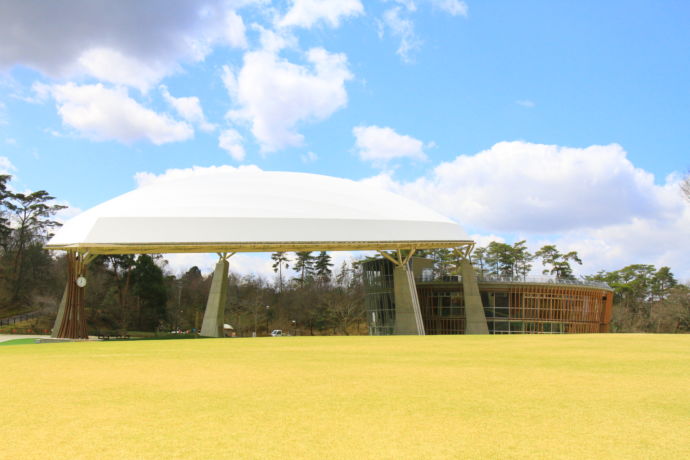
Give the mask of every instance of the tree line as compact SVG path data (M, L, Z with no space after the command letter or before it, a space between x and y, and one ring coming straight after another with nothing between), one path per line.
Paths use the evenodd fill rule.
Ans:
M271 254L274 280L264 276L230 273L225 317L236 335L267 334L272 328L302 334L349 334L366 333L364 298L360 262L344 263L335 270L329 253L304 251L295 253L277 252ZM150 331L198 331L201 325L212 275L204 275L198 267L192 267L182 274L174 275L161 255L109 255L96 257L87 268L86 310L90 332L123 330ZM44 311L42 327L50 328L66 282L66 260L62 255L47 252L42 247L60 225L54 216L64 208L46 191L27 193L14 192L8 186L10 175L0 175L0 319L20 313ZM690 332L690 289L677 281L669 267L637 264L609 272L603 271L584 279L608 283L615 291L612 330L620 332ZM528 250L527 242L523 240L511 244L496 242L475 249L470 258L480 278L502 277L527 279L534 272L566 280L575 279L574 265L583 263L576 251L562 252L554 245L545 245L533 253ZM442 275L458 273L459 259L450 249L419 251L416 255L434 259L434 271ZM687 179L685 193L690 201L690 183Z
M520 278L524 280L532 273L534 261L541 261L542 275L549 275L559 279L574 279L572 263L583 264L576 251L561 253L555 245L545 245L533 254L528 251L526 240L521 240L511 245L495 241L490 242L487 246L476 246L471 255L471 260L479 278L488 277ZM446 275L455 273L459 271L458 258L450 249L437 249L415 253L435 260L435 269L438 275Z

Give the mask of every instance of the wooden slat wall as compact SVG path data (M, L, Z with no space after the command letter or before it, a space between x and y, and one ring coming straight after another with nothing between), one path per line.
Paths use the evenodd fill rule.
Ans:
M605 290L582 286L536 284L522 284L512 283L503 288L493 286L489 289L494 292L508 292L509 306L509 316L507 322L521 322L524 333L550 333L550 330L545 330L545 325L553 324L552 328L557 327L555 323L563 324L565 333L589 333L608 332L610 323L613 294Z

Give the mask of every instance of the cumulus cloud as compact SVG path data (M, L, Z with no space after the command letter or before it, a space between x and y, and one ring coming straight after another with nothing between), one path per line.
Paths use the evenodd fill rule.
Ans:
M418 160L426 160L427 156L424 152L424 146L421 141L410 136L398 134L391 127L365 126L358 126L353 129L353 133L356 139L355 144L359 157L364 161L368 161L378 165L384 165L392 160L402 158L408 158Z
M219 147L224 150L234 159L238 161L243 161L246 155L246 153L242 143L243 139L240 133L232 129L226 129L219 135Z
M690 227L690 206L678 206L678 215L671 218L635 218L629 223L605 226L583 232L567 232L555 238L550 238L548 242L557 244L559 248L578 251L584 263L580 273L592 273L602 269L607 270L614 270L630 264L645 263L661 266L669 266L682 280L690 281L690 263L686 255L690 252L690 239L687 232Z
M453 160L436 166L430 175L407 183L398 183L387 174L369 180L373 183L412 196L466 225L489 231L550 233L576 228L594 228L604 225L630 222L634 217L653 218L674 211L664 206L659 189L650 173L635 167L627 158L626 153L619 145L595 146L584 148L574 148L519 142L501 142L489 149L474 155L461 155Z
M304 137L296 131L299 123L323 120L347 104L347 94L344 83L353 77L348 68L347 59L344 54L330 53L321 48L312 48L306 54L306 59L309 65L298 65L279 57L276 53L264 50L245 53L243 66L237 73L228 67L224 68L224 82L235 107L227 116L235 122L246 123L251 126L251 131L260 144L263 152L271 152L289 146L300 146Z
M362 181L369 185L387 189L407 196L453 218L463 226L485 236L474 239L484 245L491 240L502 240L494 235L520 235L519 239L527 239L533 251L544 244L555 244L564 251L577 250L586 264L579 268L579 273L592 273L600 269L613 270L632 263L647 263L671 266L678 275L686 279L690 278L690 263L686 256L690 251L690 208L679 192L679 176L670 176L663 185L658 185L650 173L634 166L621 146L615 144L582 148L574 148L519 142L502 142L485 151L472 155L461 155L452 161L439 164L428 176L408 182L397 181L387 172Z
M199 99L196 97L173 97L169 92L165 85L161 85L160 89L164 99L169 105L173 107L180 117L187 121L196 125L202 130L208 132L215 130L216 126L207 121L203 112Z
M170 8L169 0L148 0L144 2L136 0L73 0L66 2L46 2L38 0L24 0L17 2L1 2L0 10L0 69L7 69L17 65L32 67L51 77L68 77L80 74L87 74L105 81L146 89L168 74L176 70L178 61L198 61L204 59L214 45L221 44L238 47L246 47L243 21L233 10L251 1L229 2L225 0L184 0L175 2L175 8ZM127 69L137 69L133 74Z
M191 139L195 133L188 123L174 120L165 114L160 114L144 107L129 96L124 88L109 89L100 84L80 86L72 83L50 86L50 93L57 103L59 114L64 124L74 129L83 136L95 140L115 140L126 143L142 140L147 140L156 145Z
M279 22L279 26L284 27L295 26L307 28L311 28L314 24L321 22L335 28L339 27L341 19L356 16L363 14L364 10L360 0L292 0L290 8L285 15Z
M246 27L241 16L234 11L231 10L226 12L224 28L226 42L231 46L237 48L247 48Z
M78 63L83 72L99 80L116 84L130 86L144 92L148 91L150 87L172 72L177 67L173 64L157 61L144 62L139 59L123 54L117 50L105 48L94 48L86 51L79 56Z

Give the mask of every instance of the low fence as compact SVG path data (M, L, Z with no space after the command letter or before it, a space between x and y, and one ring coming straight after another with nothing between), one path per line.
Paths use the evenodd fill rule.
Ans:
M22 314L15 315L8 317L4 318L0 318L0 326L6 326L13 325L19 323L41 316L42 312L40 310L38 311L30 312Z

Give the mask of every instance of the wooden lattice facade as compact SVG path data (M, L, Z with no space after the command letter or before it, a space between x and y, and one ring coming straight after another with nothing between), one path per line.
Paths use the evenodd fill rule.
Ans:
M478 282L489 332L495 334L538 333L591 333L608 332L612 309L613 295L611 291L598 287L552 283L512 282L508 283L490 282ZM465 321L462 284L450 279L446 281L418 282L417 286L421 309L427 334L463 334L465 329Z
M508 281L480 281L478 285L489 332L493 334L544 334L609 332L612 311L613 293L611 289L600 285L553 280L548 282ZM425 278L419 269L416 284L421 312L426 334L464 334L466 325L463 285L457 276ZM395 309L392 285L387 260L368 261L364 267L365 287L370 333L377 335L391 333L395 317Z

